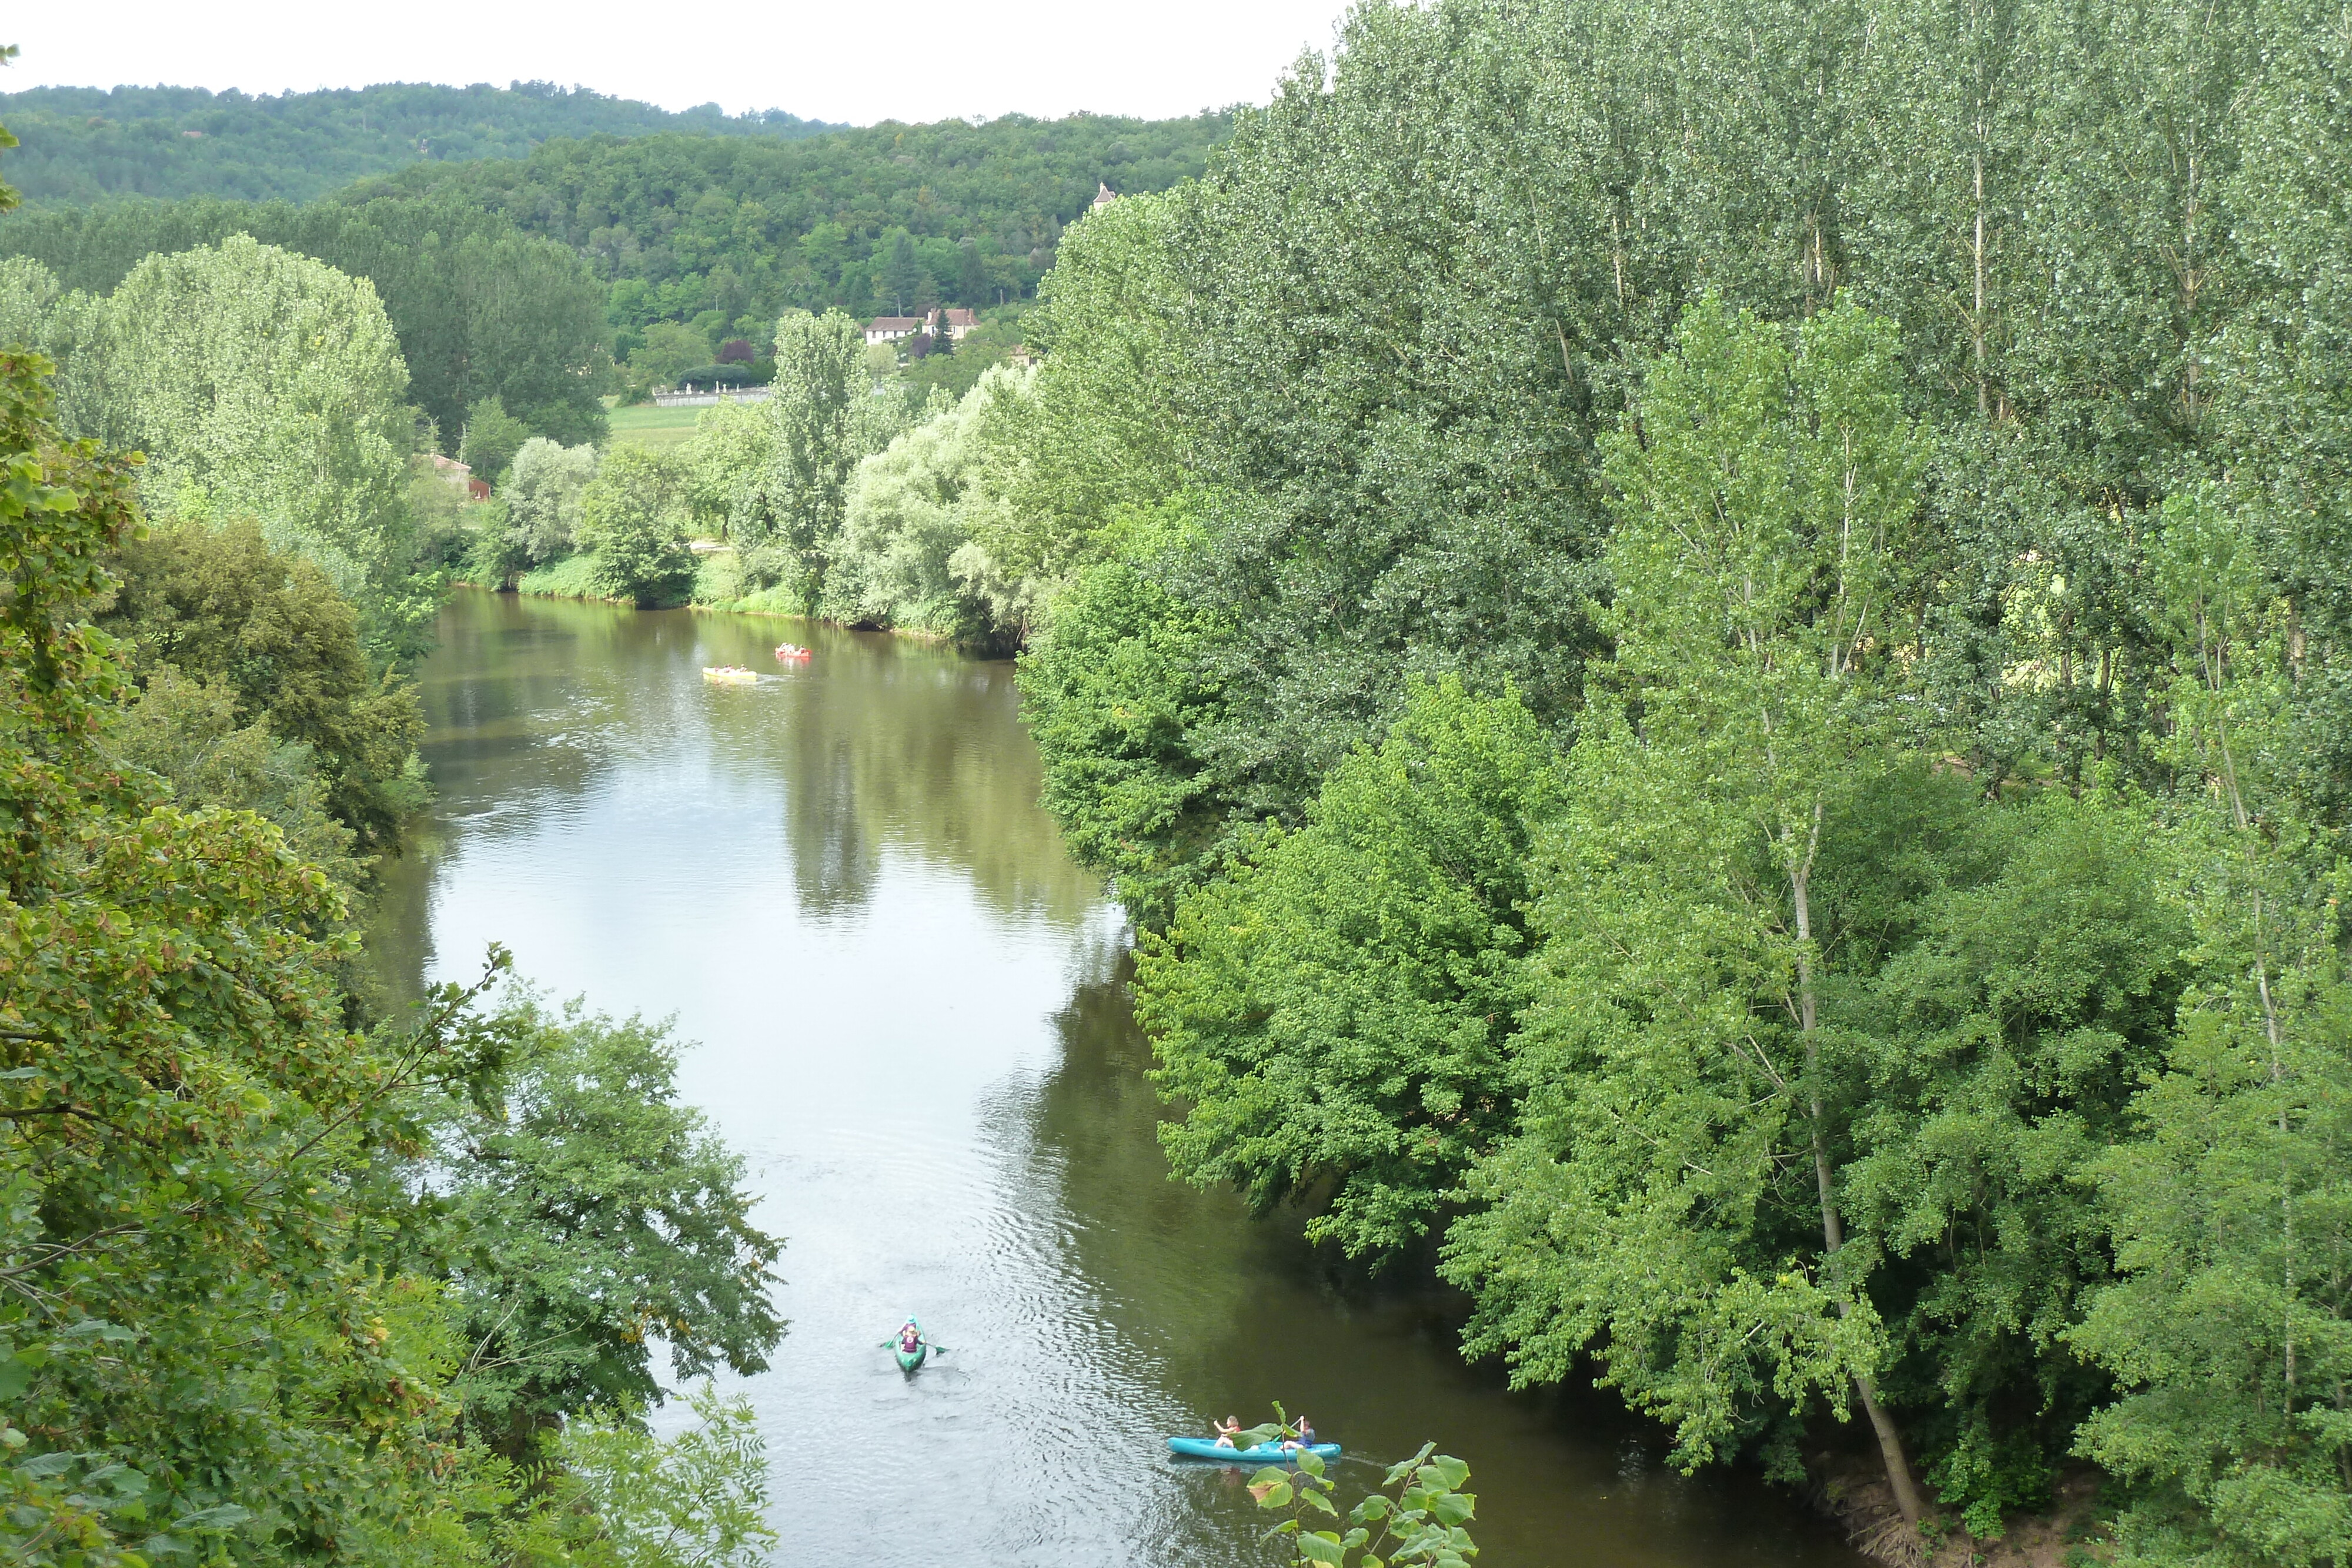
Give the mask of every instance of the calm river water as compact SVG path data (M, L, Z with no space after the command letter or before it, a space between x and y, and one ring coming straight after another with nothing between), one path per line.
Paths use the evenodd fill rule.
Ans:
M1599 1396L1507 1396L1496 1375L1462 1365L1435 1302L1365 1299L1333 1287L1288 1226L1252 1223L1231 1199L1171 1184L1152 1134L1158 1113L1122 982L1123 927L1096 879L1071 865L1035 800L1039 767L1018 716L1011 668L892 639L775 622L460 593L423 674L438 805L427 842L400 868L378 946L396 983L469 976L494 938L543 990L616 1013L674 1014L687 1050L681 1088L749 1163L765 1228L788 1237L780 1303L793 1323L770 1372L746 1381L776 1466L777 1562L797 1568L1259 1563L1258 1516L1225 1473L1169 1464L1159 1441L1231 1412L1254 1421L1278 1397L1348 1447L1354 1480L1432 1437L1472 1464L1486 1568L1851 1568L1860 1561L1795 1505L1745 1477L1682 1478L1660 1465L1658 1437ZM954 1353L908 1379L876 1343L912 1312ZM754 688L710 687L698 669L728 662L764 672ZM813 664L781 667L767 651L782 634L815 639Z

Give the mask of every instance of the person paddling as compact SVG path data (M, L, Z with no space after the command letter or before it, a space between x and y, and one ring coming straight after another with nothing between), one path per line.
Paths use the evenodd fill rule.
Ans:
M1223 1423L1213 1422L1213 1430L1216 1433L1215 1445L1220 1448L1233 1448L1237 1447L1237 1435L1242 1429L1237 1417L1229 1415Z
M898 1335L898 1348L903 1354L912 1354L923 1345L921 1331L916 1322L910 1320L902 1326Z
M1295 1451L1313 1447L1315 1442L1314 1430L1308 1419L1302 1415L1297 1422L1297 1436L1293 1439L1285 1440L1280 1447L1286 1451Z

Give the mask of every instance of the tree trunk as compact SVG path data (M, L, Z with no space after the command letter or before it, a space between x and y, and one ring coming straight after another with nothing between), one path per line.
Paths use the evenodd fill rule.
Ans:
M1817 1071L1817 1009L1811 953L1810 870L1817 849L1822 810L1816 802L1811 840L1801 865L1791 873L1791 888L1798 930L1799 1019L1803 1042L1812 1152L1827 1257L1834 1258L1843 1247L1842 1227L1836 1205L1826 1139L1826 1128ZM1906 1523L1916 1531L1925 1518L1925 1510L1895 1427L1877 1398L1873 1382L1866 1375L1856 1374L1853 1384L1879 1446L1891 1490ZM1841 1316L1851 1318L1853 1308L1850 1301L1840 1301Z

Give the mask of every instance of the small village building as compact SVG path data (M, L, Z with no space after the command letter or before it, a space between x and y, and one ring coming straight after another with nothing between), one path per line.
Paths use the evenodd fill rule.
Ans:
M911 336L924 329L926 323L923 318L898 316L885 316L869 320L865 329L865 340L869 345L883 343Z
M950 308L933 310L926 320L924 328L934 336L938 335L944 316L946 329L951 341L961 341L977 324L975 312L968 308Z
M1098 180L1098 193L1090 204L1090 211L1097 211L1114 203L1118 197L1106 183Z

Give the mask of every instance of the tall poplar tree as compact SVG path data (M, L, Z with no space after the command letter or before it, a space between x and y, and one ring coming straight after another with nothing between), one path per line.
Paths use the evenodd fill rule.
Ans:
M1827 970L1815 880L1853 806L1891 768L1900 722L1886 653L1912 598L1925 439L1903 412L1896 338L1889 324L1842 304L1806 322L1792 354L1785 330L1709 299L1691 310L1608 454L1619 521L1608 550L1616 650L1569 763L1568 805L1538 895L1538 923L1549 933L1529 1133L1475 1176L1472 1190L1494 1207L1454 1227L1448 1272L1482 1295L1470 1342L1550 1376L1586 1347L1633 1400L1674 1424L1684 1458L1707 1458L1759 1396L1861 1404L1906 1522L1926 1512L1898 1433L1875 1388L1886 1344L1861 1262L1847 1258L1839 1155L1850 1106L1839 1103L1822 1019ZM1809 1239L1790 1217L1813 1212Z
M854 428L855 398L865 395L862 336L856 323L836 310L820 317L795 311L779 320L775 342L775 372L768 405L775 443L768 494L776 537L798 557L803 601L813 614L823 595L826 573L845 524L847 480L862 455Z

